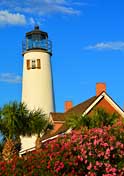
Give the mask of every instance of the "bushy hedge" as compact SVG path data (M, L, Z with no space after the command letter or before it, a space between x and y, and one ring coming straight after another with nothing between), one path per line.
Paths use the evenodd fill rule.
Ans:
M124 126L121 121L110 127L111 126L101 128L85 129L81 132L74 131L70 134L65 135L44 144L42 149L36 153L36 151L29 154L23 158L16 157L12 160L8 162L0 161L0 176L46 176L88 176L124 176Z

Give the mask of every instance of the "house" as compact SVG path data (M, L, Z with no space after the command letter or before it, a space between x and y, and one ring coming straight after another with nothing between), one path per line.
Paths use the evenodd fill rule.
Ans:
M105 110L107 112L113 114L113 113L117 113L119 116L124 117L124 112L119 106L106 92L106 84L104 83L97 83L96 86L96 95L92 97L91 97L87 100L75 106L73 106L71 101L66 101L65 104L65 112L63 113L56 112L50 113L50 117L52 121L54 126L53 130L50 131L45 134L42 138L43 142L48 141L46 140L51 140L61 134L67 132L68 129L65 122L66 117L72 114L75 114L79 116L83 115L87 115L91 113L92 113L93 109L96 108L101 108Z

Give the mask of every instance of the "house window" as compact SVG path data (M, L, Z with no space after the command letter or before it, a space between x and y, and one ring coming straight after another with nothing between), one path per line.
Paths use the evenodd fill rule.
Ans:
M40 59L37 59L37 68L40 69L41 67Z

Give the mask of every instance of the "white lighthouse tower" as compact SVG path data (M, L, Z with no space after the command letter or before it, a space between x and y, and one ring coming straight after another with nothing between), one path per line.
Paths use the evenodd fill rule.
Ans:
M49 112L54 112L54 101L53 92L52 77L51 66L51 62L50 58L52 54L52 45L51 41L48 40L48 35L47 33L40 30L39 31L39 26L36 26L34 30L26 33L26 38L24 43L23 44L23 54L24 58L23 71L22 92L22 102L26 103L29 109L31 110L40 108L41 109L47 114L51 113Z
M39 109L39 108L43 110L48 116L50 112L54 112L54 101L53 92L52 77L51 66L51 62L50 58L52 54L52 42L48 40L48 33L44 32L39 29L39 26L35 26L34 30L26 33L26 37L23 43L23 50L22 55L24 56L23 69L22 90L22 102L24 102L30 110L35 110ZM22 151L26 150L35 146L35 141L36 137L32 136L31 138L27 137L23 137L21 138L22 146Z

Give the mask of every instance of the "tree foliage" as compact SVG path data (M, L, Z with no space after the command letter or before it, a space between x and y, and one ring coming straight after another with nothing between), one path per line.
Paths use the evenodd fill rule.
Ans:
M15 101L16 102L11 102L7 104L4 105L0 110L0 131L1 133L4 137L6 142L5 143L2 153L5 160L12 158L14 154L19 152L21 148L21 145L20 136L26 136L37 135L40 139L40 134L46 129L47 129L49 124L48 117L45 115L41 109L30 111L24 103L19 103Z
M106 112L104 109L100 108L96 108L98 109L94 109L92 113L89 115L83 115L79 116L75 114L71 114L67 117L66 122L67 126L72 128L72 129L76 128L78 129L84 127L89 128L87 129L98 127L109 126L109 125L111 126L116 122L119 117L118 114L114 113L111 113L113 114Z

